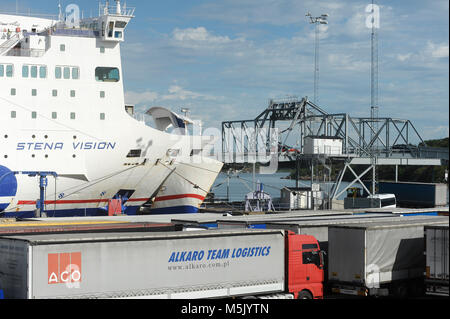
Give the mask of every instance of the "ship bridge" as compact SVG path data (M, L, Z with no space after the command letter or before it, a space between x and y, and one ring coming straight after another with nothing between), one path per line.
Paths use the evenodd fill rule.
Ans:
M0 14L0 56L41 57L51 48L50 36L66 36L75 37L98 38L104 42L119 43L125 41L125 29L130 21L134 16L135 8L123 5L117 0L115 6L99 3L99 13L97 17L91 18L80 18L79 8L74 5L70 5L72 10L70 15L63 15L61 11L59 16L45 15L42 17L36 17L14 14Z

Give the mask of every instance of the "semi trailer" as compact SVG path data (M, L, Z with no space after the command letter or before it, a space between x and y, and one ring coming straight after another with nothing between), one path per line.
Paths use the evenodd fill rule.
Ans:
M426 226L424 232L426 265L425 276L426 292L428 295L449 296L449 225L444 226Z
M147 298L184 299L242 297L301 299L323 299L323 256L318 241L313 237L280 230L206 230L190 232L125 233L53 234L0 237L0 289L6 299L103 298Z
M447 205L447 196L448 188L447 184L439 183L430 183L408 182L387 182L381 181L379 184L379 193L390 193L395 194L399 207L432 208Z
M359 215L342 216L342 218L328 219L301 220L282 222L265 223L266 229L281 229L294 232L296 234L310 235L317 239L321 248L325 252L324 263L324 290L326 295L331 293L331 289L328 280L328 253L329 247L328 228L332 226L341 225L353 225L375 223L386 222L394 223L402 221L418 221L422 222L427 220L431 221L435 220L435 217L422 216L402 217L389 214L363 214Z
M81 222L73 221L71 222L22 222L0 223L0 236L10 236L36 234L41 234L62 233L66 234L73 233L86 233L119 232L151 232L174 231L182 231L184 226L167 223L155 223L137 222L133 223L117 222L102 222L98 221L88 222Z
M429 219L417 220L407 220L410 218L404 218L398 221L365 223L344 225L333 225L328 228L328 282L334 294L342 294L364 296L393 296L401 298L412 296L421 296L424 292L424 281L423 274L425 269L424 250L424 227L434 225L448 225L448 217L430 217Z

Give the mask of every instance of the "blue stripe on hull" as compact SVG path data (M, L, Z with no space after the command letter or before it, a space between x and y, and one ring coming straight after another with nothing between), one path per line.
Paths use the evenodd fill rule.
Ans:
M193 206L177 206L173 207L161 208L153 209L150 211L150 215L170 214L193 214L198 213L198 208Z
M15 174L9 169L5 167L0 165L0 197L13 197L16 195L17 191L17 180ZM9 205L9 203L2 202L4 203L0 203L0 212L4 211ZM4 201L8 201L10 200L6 200Z

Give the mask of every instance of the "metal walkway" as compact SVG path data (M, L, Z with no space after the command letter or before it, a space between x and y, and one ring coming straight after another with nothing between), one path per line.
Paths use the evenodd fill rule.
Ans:
M330 114L310 101L306 97L300 100L296 99L280 101L270 101L268 108L253 120L222 122L222 161L227 164L251 164L260 163L264 164L295 163L297 166L299 161L309 161L313 172L315 163L321 164L331 172L331 162L340 161L344 163L344 167L338 176L332 191L332 198L335 199L347 189L358 182L362 184L362 178L370 172L374 173L371 180L376 181L376 167L382 165L389 165L396 166L396 177L398 173L398 165L420 165L433 166L448 165L449 153L448 148L435 148L427 146L414 125L408 119L380 118L357 118L345 113ZM349 170L356 178L343 190L339 189L344 175ZM352 165L366 165L370 166L360 176L352 169ZM321 145L311 145L311 141L325 141L330 139L334 142ZM377 192L364 187L370 195Z
M0 44L0 56L6 55L19 41L20 43L21 38L19 34L17 33L8 38L7 40Z
M280 162L295 161L299 155L303 158L316 157L322 157L347 160L354 164L366 165L371 163L371 159L375 154L378 165L444 165L448 163L449 153L448 148L438 148L428 147L410 120L389 118L380 118L376 119L351 117L348 113L330 114L306 98L299 100L276 102L271 100L269 107L254 120L228 121L222 123L222 144L223 162L228 163L254 163L276 153ZM312 152L305 150L305 138L332 138L342 140L342 150L334 150L330 148L317 149Z

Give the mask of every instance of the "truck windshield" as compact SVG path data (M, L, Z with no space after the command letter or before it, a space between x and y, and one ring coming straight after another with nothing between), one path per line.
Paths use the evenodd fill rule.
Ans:
M302 257L303 255L303 264L314 264L318 267L320 268L321 266L321 262L319 253L316 251L306 251L308 252L303 252Z

